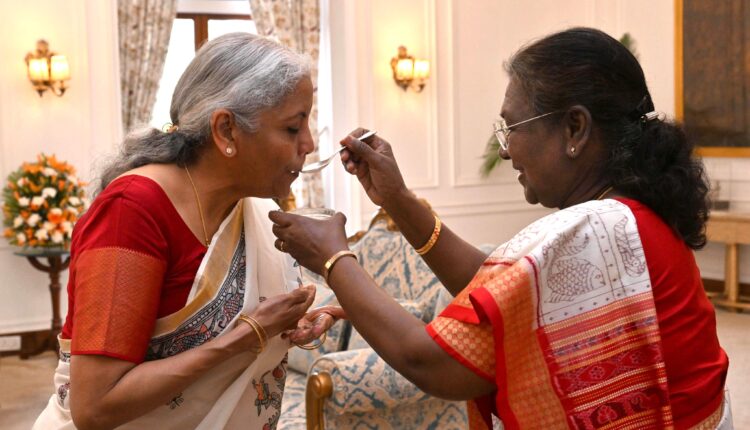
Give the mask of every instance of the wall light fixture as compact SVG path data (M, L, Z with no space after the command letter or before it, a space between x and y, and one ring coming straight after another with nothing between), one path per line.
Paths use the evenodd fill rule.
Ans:
M398 49L398 55L391 60L391 66L393 73L393 77L396 83L405 91L410 87L416 92L422 92L430 73L429 61L422 59L416 59L412 56L408 55L406 47L400 46Z
M40 97L48 89L57 96L62 96L66 91L65 81L70 80L70 74L69 65L67 59L64 55L59 55L49 50L48 42L40 39L37 43L36 51L27 53L25 60L29 79Z

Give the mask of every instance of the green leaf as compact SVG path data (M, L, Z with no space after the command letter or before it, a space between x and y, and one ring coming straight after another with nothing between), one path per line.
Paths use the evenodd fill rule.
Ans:
M482 156L483 161L479 170L480 174L483 178L487 178L495 168L499 165L502 160L499 155L500 145L494 133L492 133L486 144L485 150Z

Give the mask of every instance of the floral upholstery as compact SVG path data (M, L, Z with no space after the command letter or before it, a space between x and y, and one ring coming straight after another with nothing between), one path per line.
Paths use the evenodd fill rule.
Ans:
M298 348L290 349L289 370L278 429L306 429L305 408L305 388L307 377L315 372L328 372L333 382L333 395L324 402L323 413L326 429L468 429L465 402L453 402L435 398L424 393L385 363L348 322L338 322L343 326L329 333L323 352L302 350ZM427 266L401 234L388 229L386 220L382 219L371 225L369 229L351 249L359 256L360 263L373 277L377 285L383 288L407 310L425 322L430 321L450 300L450 296ZM315 303L334 304L336 299L327 287L319 287Z

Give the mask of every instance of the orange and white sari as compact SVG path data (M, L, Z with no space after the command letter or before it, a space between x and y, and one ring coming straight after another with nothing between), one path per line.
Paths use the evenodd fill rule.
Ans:
M283 293L290 287L297 286L297 273L286 257L272 246L274 242L268 212L279 208L269 200L249 198L240 202L220 227L198 270L187 304L177 312L157 320L146 355L147 360L163 359L193 348L222 335L233 328L240 312L250 313L264 298ZM258 356L249 352L238 355L226 361L199 378L170 402L118 428L147 429L273 429L278 421L286 374L286 354L290 342L277 336L269 340L266 349ZM70 394L70 340L60 339L60 358L54 379L56 392L34 425L33 429L74 429L69 408Z
M427 329L436 342L462 364L496 385L497 391L494 397L478 399L469 403L471 429L492 428L491 412L501 419L504 429L662 429L674 426L652 285L634 216L624 204L615 200L589 202L556 212L533 223L492 253L469 284ZM703 429L731 428L731 419L728 406L718 398L720 407L695 428Z

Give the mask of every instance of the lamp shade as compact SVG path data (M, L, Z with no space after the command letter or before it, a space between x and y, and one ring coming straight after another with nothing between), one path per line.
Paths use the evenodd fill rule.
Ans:
M400 59L397 64L396 71L396 77L401 80L411 80L413 77L414 68L414 64L413 59L407 58L405 59Z
M69 66L66 56L62 55L55 55L51 57L51 80L56 81L62 81L70 79L70 75Z
M429 77L430 70L429 66L429 62L426 60L416 60L414 66L414 79L425 79Z
M33 58L29 60L28 69L29 79L34 82L40 82L49 80L49 69L48 64L46 58Z

